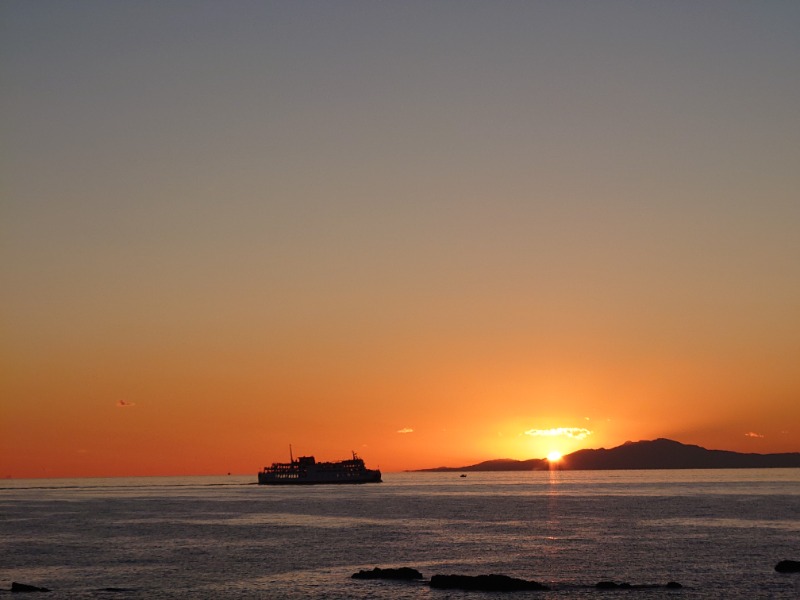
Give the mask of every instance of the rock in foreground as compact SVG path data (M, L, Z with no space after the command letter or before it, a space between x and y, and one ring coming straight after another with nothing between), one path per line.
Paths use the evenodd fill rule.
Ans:
M781 560L775 567L775 571L782 573L795 573L800 572L800 561L788 560Z
M354 573L351 577L355 579L379 579L402 580L414 580L424 578L418 570L408 567L382 569L377 567L371 570L362 570L357 573Z
M491 574L474 576L460 575L434 575L430 581L430 587L440 589L455 589L481 591L546 591L551 589L538 582L515 578L504 575Z
M594 586L598 589L607 590L625 589L629 589L632 587L630 583L626 582L621 583L617 583L612 581L600 581Z
M15 593L18 592L50 592L49 588L39 587L22 583L12 582L11 589L10 591Z
M664 587L668 589L680 589L683 587L680 583L673 581L668 582L666 585L654 584L632 584L628 582L619 583L612 581L599 581L594 587L601 590L621 590L644 589L654 589Z

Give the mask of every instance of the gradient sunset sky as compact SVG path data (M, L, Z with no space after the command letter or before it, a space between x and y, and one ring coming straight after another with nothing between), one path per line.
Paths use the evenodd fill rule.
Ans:
M753 452L800 451L800 1L444 1L362 2L4 1L0 4L0 241L2 249L2 376L0 380L0 477L250 473L293 452L338 461L354 450L383 471L465 464L501 457L525 459L661 436L714 448Z

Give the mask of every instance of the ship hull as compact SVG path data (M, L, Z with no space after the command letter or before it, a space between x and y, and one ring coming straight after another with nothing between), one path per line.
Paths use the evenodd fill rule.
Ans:
M330 485L353 484L380 483L382 482L380 471L357 478L340 478L336 479L332 478L303 477L291 478L282 478L263 473L258 473L258 485Z
M354 452L352 459L336 462L324 462L318 463L313 456L301 457L288 463L273 463L271 467L266 467L258 473L258 485L309 485L332 484L336 485L347 484L381 483L381 472L376 469L366 469L363 459L358 458Z

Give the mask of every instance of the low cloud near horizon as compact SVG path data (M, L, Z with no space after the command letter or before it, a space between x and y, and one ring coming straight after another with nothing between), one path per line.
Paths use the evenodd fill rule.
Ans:
M525 431L524 434L535 437L542 436L553 437L558 436L562 436L580 440L583 440L593 433L593 432L585 428L579 428L573 427L571 428L559 428L543 429L533 429Z
M765 436L761 434L754 432L748 432L744 434L746 437L755 438L764 438Z
M397 433L402 434L414 433L413 432L415 431L411 428L406 428L403 428L397 431Z
M117 407L121 408L125 408L132 407L136 405L134 402L130 402L123 400L119 400L116 405Z

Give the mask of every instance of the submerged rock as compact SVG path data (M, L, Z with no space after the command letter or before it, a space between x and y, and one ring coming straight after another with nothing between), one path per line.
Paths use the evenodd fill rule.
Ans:
M775 567L775 571L782 573L795 573L800 572L800 561L788 560L781 560Z
M551 589L538 582L515 578L504 575L489 574L476 576L458 575L434 575L430 581L430 587L440 589L456 589L482 591L520 591L524 590L545 591Z
M417 570L409 567L393 568L389 568L383 569L377 567L371 570L362 570L357 573L354 573L351 577L355 579L380 579L407 580L423 579L422 574Z
M50 592L49 588L39 587L22 583L12 582L11 589L10 591L15 593L18 592Z
M594 586L598 589L602 589L606 590L611 589L629 589L632 587L630 583L625 582L621 583L617 583L612 581L600 581Z
M619 590L642 589L654 589L663 587L669 589L680 589L683 587L679 582L671 581L664 585L656 584L632 584L628 582L617 583L613 581L600 581L594 586L596 589L607 590Z

